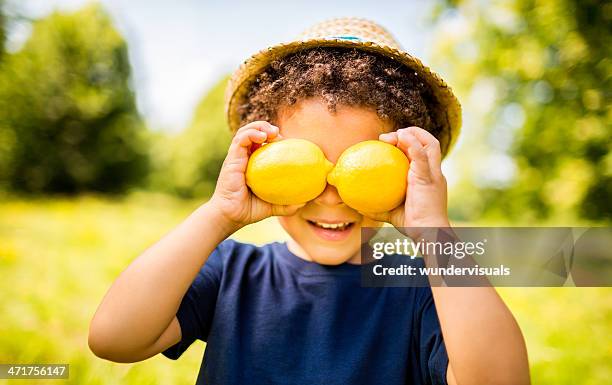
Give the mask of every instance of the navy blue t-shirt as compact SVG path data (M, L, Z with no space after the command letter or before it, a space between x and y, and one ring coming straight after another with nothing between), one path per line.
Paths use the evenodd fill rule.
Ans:
M355 384L446 384L447 356L430 287L393 287L369 288L361 286L360 266L345 263L337 266L325 266L303 260L290 252L285 243L274 243L259 247L226 239L210 256L184 297L177 313L182 333L182 340L162 353L175 360L197 339L208 342L196 384L224 385L243 384L255 385L286 384L297 385L330 384L346 385Z

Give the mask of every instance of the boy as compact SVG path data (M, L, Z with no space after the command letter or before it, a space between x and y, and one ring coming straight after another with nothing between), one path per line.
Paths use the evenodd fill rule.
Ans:
M360 285L360 228L381 226L384 221L398 227L450 227L446 211L446 183L439 164L455 140L459 126L460 105L444 82L414 58L396 48L395 40L380 26L362 19L337 19L314 26L300 41L279 45L254 55L235 73L229 85L227 110L231 129L236 130L212 198L166 236L131 263L110 288L91 322L89 345L97 356L119 362L139 361L160 353L175 360L196 338L208 342L197 384L529 384L529 377L524 338L512 316L492 287L462 288L365 288ZM328 185L321 195L304 205L276 206L256 198L246 186L244 174L250 152L259 144L291 137L303 138L316 143L333 163L346 148L360 141L378 139L399 147L411 161L406 204L387 213L359 213L343 203L334 187ZM285 244L275 243L259 247L226 240L236 229L275 215L292 239Z

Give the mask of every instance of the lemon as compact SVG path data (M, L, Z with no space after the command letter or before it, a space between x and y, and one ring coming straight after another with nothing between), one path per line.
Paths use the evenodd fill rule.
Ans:
M302 139L287 139L266 144L252 153L249 159L246 172L246 182L254 194L263 200L274 204L285 205L304 203L313 199L322 193L327 184L326 177L333 166L326 158L323 152L315 143Z
M388 211L400 205L404 200L406 192L409 161L403 152L395 146L381 141L369 140L354 145L348 148L342 153L333 169L329 174L327 178L328 183L336 187L341 198L347 205L361 212L376 213Z

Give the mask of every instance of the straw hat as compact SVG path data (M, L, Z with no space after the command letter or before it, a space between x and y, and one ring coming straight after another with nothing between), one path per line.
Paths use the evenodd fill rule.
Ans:
M440 76L433 72L418 59L405 52L389 32L381 26L369 20L358 18L338 18L319 23L306 30L293 41L279 44L257 52L244 62L234 73L228 83L225 96L227 117L230 129L234 132L239 128L240 120L237 107L244 103L250 87L255 78L273 61L298 51L316 47L350 47L380 54L403 64L413 70L426 81L432 90L440 105L440 111L434 111L442 117L443 126L439 137L443 157L447 154L455 142L460 130L461 122L461 106L451 89Z

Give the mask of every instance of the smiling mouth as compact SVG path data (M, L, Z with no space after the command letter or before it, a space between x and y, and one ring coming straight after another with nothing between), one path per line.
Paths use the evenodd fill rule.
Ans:
M353 226L355 222L347 222L327 223L310 220L307 220L309 224L310 224L319 228L327 230L337 231L341 231L346 230Z

